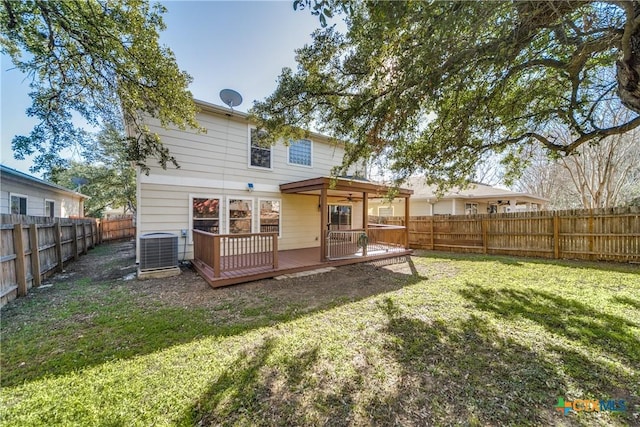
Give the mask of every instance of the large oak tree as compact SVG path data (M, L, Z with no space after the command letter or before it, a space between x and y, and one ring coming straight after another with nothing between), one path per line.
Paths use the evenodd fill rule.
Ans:
M30 134L17 136L11 141L15 157L20 158L36 153L33 171L42 170L49 171L67 164L61 154L66 148L87 146L89 135L74 124L78 116L97 128L130 126L132 138L122 137L121 143L127 147L129 159L145 169L148 158L155 158L163 166L176 161L155 134L150 132L144 121L150 117L156 118L164 125L172 124L180 128L199 127L195 118L196 108L188 88L191 77L179 69L171 50L159 44L159 32L165 28L161 17L165 10L161 5L151 5L146 0L22 0L3 0L0 4L0 44L2 53L10 56L16 67L30 78L32 105L26 113L40 120Z
M361 159L386 159L384 167L398 178L417 172L425 173L428 182L462 183L472 175L478 159L490 153L501 153L513 173L523 166L523 150L532 144L542 144L547 150L562 156L571 154L584 143L595 144L607 136L629 132L640 125L640 1L505 1L499 2L389 1L296 0L294 8L308 8L325 24L338 13L343 14L347 30L343 35L333 25L314 32L312 43L297 51L298 70L283 69L276 91L268 98L251 109L270 139L300 137L303 128L314 128L347 142L347 154L339 174ZM632 111L625 123L615 123L604 105ZM560 127L575 137L567 141L554 131Z

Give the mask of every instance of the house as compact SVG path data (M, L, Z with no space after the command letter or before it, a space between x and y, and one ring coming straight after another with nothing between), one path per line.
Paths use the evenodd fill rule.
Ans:
M80 193L37 178L4 165L0 165L0 213L50 217L84 217L84 201L89 197Z
M547 199L526 193L520 193L494 187L480 183L471 183L467 189L453 188L440 197L436 196L436 187L426 185L422 177L410 177L405 186L414 191L410 205L410 215L415 216L450 215L462 215L544 210L548 202ZM389 201L381 199L369 203L369 214L373 216L401 216L405 214L404 204L400 201Z
M195 101L200 110L197 119L206 132L163 128L157 120L148 124L179 163L179 168L150 165L149 174L137 172L137 240L156 233L168 233L178 236L178 260L189 260L213 287L332 265L339 265L408 253L408 231L402 227L368 226L368 199L384 196L389 189L383 185L356 178L329 178L331 169L342 162L344 147L322 135L313 132L305 139L264 147L258 143L256 130L247 114L202 101ZM412 191L401 188L398 194L401 199L408 200ZM137 246L137 261L146 260Z

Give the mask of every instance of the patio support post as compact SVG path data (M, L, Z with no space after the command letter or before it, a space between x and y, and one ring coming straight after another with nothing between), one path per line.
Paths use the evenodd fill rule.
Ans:
M369 233L368 226L368 194L367 192L363 192L363 211L362 215L363 227L365 235L368 237L368 231ZM367 254L368 238L363 246L363 256L367 257Z
M327 190L326 186L322 186L320 193L320 220L321 224L320 231L320 249L321 253L320 262L327 262L327 235L328 213L327 194Z
M410 197L405 197L405 221L404 219L405 227L405 249L409 249L409 230L410 208L410 202L409 204Z

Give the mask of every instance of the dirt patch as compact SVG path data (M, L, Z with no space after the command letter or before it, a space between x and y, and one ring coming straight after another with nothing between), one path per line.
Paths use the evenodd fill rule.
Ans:
M277 311L281 307L298 307L303 311L309 311L338 302L347 302L398 289L421 280L435 279L453 274L449 266L443 263L425 265L413 262L410 257L403 257L369 263L357 264L340 267L332 271L303 277L295 277L278 280L267 279L220 288L213 289L186 264L181 267L181 274L175 277L140 280L135 279L135 241L127 241L100 245L78 260L69 264L63 273L57 274L45 282L45 286L58 290L49 295L54 304L56 299L64 300L65 291L72 292L71 283L95 284L100 283L124 287L143 304L160 304L189 308L202 307L224 312L226 307L247 310L271 309Z

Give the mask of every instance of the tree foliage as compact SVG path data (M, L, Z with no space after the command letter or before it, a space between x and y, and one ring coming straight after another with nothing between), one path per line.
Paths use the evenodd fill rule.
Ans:
M129 159L146 169L146 159L155 157L164 168L168 162L178 165L167 149L145 124L145 117L155 118L165 125L199 128L195 116L196 108L188 88L191 77L179 69L171 50L159 44L159 32L165 28L161 15L166 11L160 4L152 6L145 0L31 0L25 1L3 0L0 7L0 41L3 53L9 55L16 67L30 78L32 105L26 112L40 121L28 136L16 136L12 142L15 156L20 159L36 153L33 171L63 166L67 163L60 155L63 150L88 144L88 134L73 123L79 116L91 125L99 128L112 124L120 128L127 122L131 137L122 141L127 147Z
M294 1L295 8L307 8L325 20L336 13L346 14L347 33L339 33L334 26L315 31L312 43L297 51L298 70L283 69L276 91L264 101L255 103L252 112L272 140L299 136L304 128L314 128L347 142L347 153L339 173L363 158L382 158L388 160L388 169L399 179L416 172L424 173L429 183L461 184L472 176L477 160L491 153L501 153L513 174L523 167L522 151L534 143L563 156L571 153L584 143L595 143L610 135L621 134L640 126L640 1L605 2L557 1L513 2L372 1L356 2L337 0ZM617 108L633 111L625 123L615 123L602 105L617 101ZM574 138L567 141L553 131L559 126L570 131Z
M84 204L85 211L84 215L92 217L102 217L105 208L124 208L125 212L135 213L136 207L136 173L131 163L127 158L126 146L122 143L122 130L114 127L107 127L98 134L91 145L86 146L83 155L84 161L71 161L67 167L55 167L45 175L52 181L68 188L76 189L90 197ZM77 184L79 178L82 184Z

